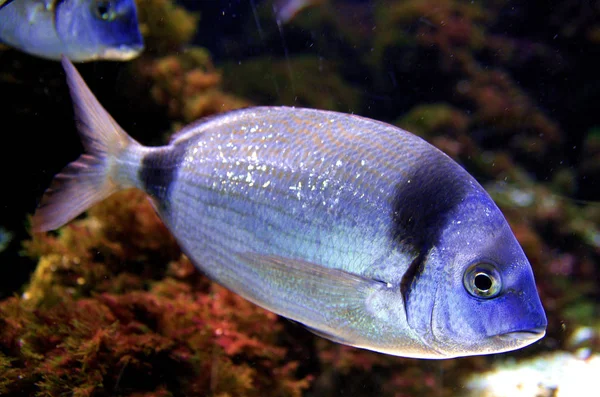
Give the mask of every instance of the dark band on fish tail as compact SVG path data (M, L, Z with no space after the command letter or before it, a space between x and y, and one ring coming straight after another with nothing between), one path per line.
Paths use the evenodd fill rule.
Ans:
M142 161L142 165L139 171L139 178L143 185L145 191L156 200L157 204L163 209L167 209L172 185L176 178L180 166L185 155L185 145L175 145L162 148L152 151L145 155Z

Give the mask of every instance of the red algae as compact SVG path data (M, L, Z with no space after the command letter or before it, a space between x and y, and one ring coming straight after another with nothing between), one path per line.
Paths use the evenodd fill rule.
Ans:
M287 347L279 343L282 328L277 316L258 307L227 290L211 283L195 270L187 258L183 256L141 192L130 190L115 195L90 210L87 218L75 221L54 235L37 235L25 246L30 255L40 256L40 264L22 297L14 297L0 302L0 365L5 375L0 386L0 393L9 395L24 390L31 395L60 395L72 390L75 396L143 395L147 395L282 396L298 396L310 385L310 377L296 375L297 363L287 359Z
M221 91L221 74L213 65L208 54L200 48L191 48L178 55L168 55L164 57L146 61L140 67L141 75L152 83L150 91L152 97L158 104L167 107L168 115L173 119L189 122L205 116L249 106L248 102Z

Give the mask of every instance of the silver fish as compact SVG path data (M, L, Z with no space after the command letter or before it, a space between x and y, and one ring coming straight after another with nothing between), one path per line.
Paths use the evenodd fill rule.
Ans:
M186 126L166 147L146 148L129 137L99 104L71 63L63 59L85 153L56 176L33 217L32 230L39 232L57 228L114 192L131 186L144 190L152 199L159 214L192 262L212 279L258 305L306 325L316 333L337 342L394 355L421 358L443 358L504 352L528 345L544 336L547 322L536 288L531 267L499 209L480 185L464 169L429 143L397 127L361 117L328 111L283 107L260 107L243 109Z
M324 4L327 0L278 0L274 2L273 7L277 21L284 24L288 23L292 20L299 14L306 9L311 7L318 6Z
M13 239L14 235L14 234L2 226L0 226L0 253L4 251L9 245Z
M135 0L0 0L0 41L30 54L45 58L59 60L62 53L72 61L113 60L129 60L140 54L144 47L142 36L139 30Z

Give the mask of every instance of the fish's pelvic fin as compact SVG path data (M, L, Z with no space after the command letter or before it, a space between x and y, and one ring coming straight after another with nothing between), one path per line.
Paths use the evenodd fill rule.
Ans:
M96 99L70 61L63 56L62 61L73 102L76 124L85 152L75 161L66 166L53 180L43 197L32 219L32 231L41 232L55 229L65 224L95 204L121 189L128 187L119 182L117 160L128 146L140 145L127 135Z

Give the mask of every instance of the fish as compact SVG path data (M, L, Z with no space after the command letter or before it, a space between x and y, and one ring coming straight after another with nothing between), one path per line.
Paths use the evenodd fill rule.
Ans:
M1 225L0 228L0 253L6 250L12 241L14 236L14 234Z
M32 55L53 60L60 60L63 54L74 62L85 62L99 60L107 60L124 61L132 59L139 55L144 49L144 43L138 24L135 0L0 0L0 42Z
M165 146L145 147L130 137L99 103L71 62L62 60L72 98L76 123L85 152L55 176L30 220L34 234L59 228L99 201L122 189L136 188L146 192L158 214L188 257L204 275L257 305L303 325L316 334L336 342L391 355L425 359L437 359L504 352L527 346L545 336L547 319L536 288L532 268L501 211L479 183L459 164L424 140L397 127L361 116L316 109L288 107L250 107L199 120L179 130Z
M306 9L325 4L326 0L278 0L273 3L273 8L275 15L276 20L280 23L284 24L288 23L296 17Z

